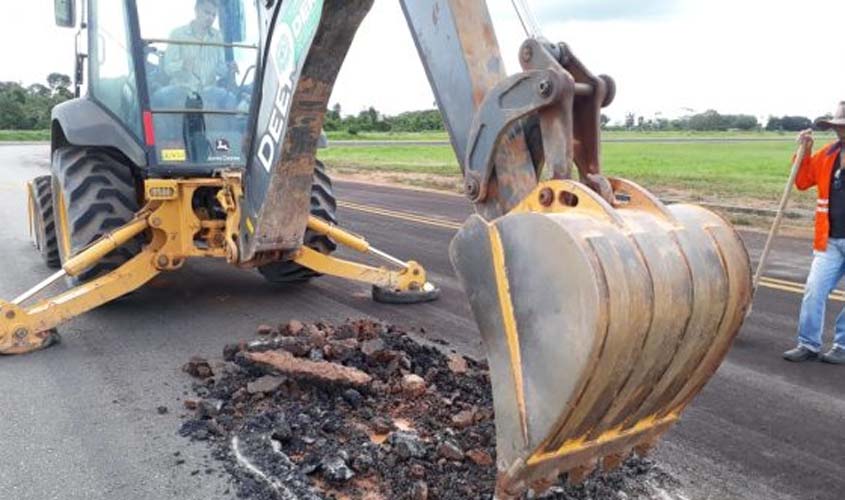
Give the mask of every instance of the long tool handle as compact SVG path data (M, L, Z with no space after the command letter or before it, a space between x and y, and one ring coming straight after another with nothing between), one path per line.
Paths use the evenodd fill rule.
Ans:
M779 207L768 236L753 279L753 285L752 294L756 293L761 278L771 249L771 245L780 227L785 210L790 197L797 173L802 162L806 154L806 147L804 142L800 143L793 165L781 199Z

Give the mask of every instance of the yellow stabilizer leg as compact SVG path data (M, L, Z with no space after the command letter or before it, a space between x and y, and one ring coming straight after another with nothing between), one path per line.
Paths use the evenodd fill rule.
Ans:
M59 324L137 289L161 272L180 268L188 257L213 257L236 261L237 249L233 241L239 219L240 173L223 173L222 178L174 180L152 179L145 182L145 195L148 205L138 213L132 221L102 237L64 263L63 269L10 302L0 301L0 354L18 354L32 351L48 346L52 338L51 330ZM55 282L66 276L77 276L113 251L147 230L151 232L151 240L138 255L111 272L51 298L41 300L30 306L23 305ZM227 215L226 220L201 220L193 210L192 200L197 188L219 188L218 197ZM196 244L197 235L204 231L208 234L201 247Z
M64 276L76 276L93 265L107 254L121 246L148 228L146 216L140 216L128 224L106 235L76 256L67 261L61 270L9 303L0 301L0 354L19 354L33 351L47 346L51 341L51 330L63 322L137 289L160 272L153 264L155 252L149 247L119 268L99 278L76 287L50 299L42 300L26 308L22 304Z
M378 268L326 255L303 246L297 253L293 260L297 263L319 273L366 283L373 285L373 297L376 301L390 303L415 303L436 300L439 296L439 289L427 281L426 270L416 261L403 261L371 246L365 239L334 226L312 215L308 220L308 229L331 238L338 243L361 253L368 253L399 267L399 271L382 267Z

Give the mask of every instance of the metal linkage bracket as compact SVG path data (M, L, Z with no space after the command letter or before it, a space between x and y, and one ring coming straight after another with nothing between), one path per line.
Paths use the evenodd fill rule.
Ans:
M502 139L512 132L517 122L533 115L540 127L541 144L534 146L540 151L532 151L535 161L548 165L555 179L569 179L573 162L577 165L583 182L609 200L612 196L609 183L600 175L600 110L611 103L615 94L615 85L610 77L603 75L597 77L591 74L563 43L555 45L539 38L525 40L520 50L520 61L524 71L502 81L487 93L474 119L468 141L465 175L465 192L470 200L477 203L486 199L489 181L494 169L496 154Z
M465 190L468 197L475 203L486 199L488 182L492 173L497 149L502 139L517 121L559 100L569 90L570 84L558 73L548 70L533 70L514 75L502 81L487 93L473 121L468 143L465 176Z
M558 68L566 73L574 82L576 98L569 102L561 102L561 109L548 108L539 112L539 123L542 137L543 157L552 170L554 179L569 179L572 162L578 167L581 181L612 202L612 191L609 182L601 175L600 145L601 109L610 105L615 97L615 83L608 75L594 76L573 53L565 43L552 44L542 39L529 39L524 42L520 52L520 63L525 71L549 68Z

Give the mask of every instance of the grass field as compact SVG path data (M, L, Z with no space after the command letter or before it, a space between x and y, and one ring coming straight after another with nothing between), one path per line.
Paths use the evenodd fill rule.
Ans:
M607 174L629 178L668 198L702 201L765 208L776 207L788 176L795 145L792 141L777 142L683 143L607 143L603 145L603 166ZM336 146L320 152L320 156L330 167L344 174L368 175L395 181L441 188L459 185L459 169L450 146L432 145L414 146L396 145L390 146L346 147ZM811 208L814 202L813 193L800 193L794 196L793 208ZM816 142L820 145L828 141L820 136Z
M44 130L27 131L22 130L0 130L0 142L29 141L49 141L50 137L50 130Z
M675 138L680 139L684 138L705 139L711 138L716 139L753 139L780 140L788 141L793 139L796 134L792 132L744 131L707 131L703 132L689 131L605 131L602 136L607 139L670 139ZM334 131L326 133L330 140L385 141L395 140L400 141L449 141L446 132L393 133L363 132L353 135L345 131Z
M392 132L388 133L376 132L360 132L356 134L351 134L346 131L331 131L326 133L330 140L352 140L365 141L369 140L386 141L392 140L403 141L447 141L449 136L444 132Z

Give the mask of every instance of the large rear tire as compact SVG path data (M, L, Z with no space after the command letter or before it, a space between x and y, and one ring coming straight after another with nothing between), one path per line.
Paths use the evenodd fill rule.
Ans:
M336 212L337 204L333 191L331 179L327 173L325 165L317 160L315 167L310 200L310 214L332 224L337 224ZM286 284L303 283L321 275L292 261L282 261L259 266L258 271L271 283ZM329 237L307 230L304 239L304 245L326 255L330 254L336 249L336 245Z
M51 175L35 177L29 184L30 220L33 243L47 266L53 269L59 268L61 264L55 227Z
M102 236L132 220L139 207L132 165L120 154L109 149L69 146L56 149L52 159L52 186L59 254L62 264ZM136 239L113 251L93 266L76 277L68 277L68 283L73 286L92 280L115 269L139 253L141 249L141 239Z

